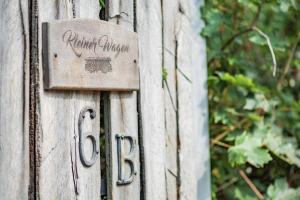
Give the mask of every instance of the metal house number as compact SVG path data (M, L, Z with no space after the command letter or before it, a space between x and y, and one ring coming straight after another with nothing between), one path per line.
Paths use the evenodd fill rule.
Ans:
M116 135L117 144L118 164L118 178L117 185L127 185L133 182L134 178L137 173L135 170L135 165L133 160L134 160L136 145L136 140L132 137L130 136ZM129 165L130 169L130 174L128 178L126 179L124 178L124 174L123 170L124 168L123 163L127 163ZM130 152L126 155L125 156L123 150L122 146L124 142L126 140L129 142L130 146Z
M82 128L85 117L85 115L88 111L90 113L90 117L92 120L95 119L96 115L96 113L94 109L90 107L86 107L82 109L80 113L78 122L79 136L79 149L80 159L82 163L85 167L90 167L95 163L97 159L97 155L99 152L97 141L99 141L91 134L93 133L88 133L85 137ZM84 143L85 139L90 139L93 145L92 156L90 160L87 159L84 153Z
M136 148L136 140L130 136L116 135L117 145L118 168L118 176L117 185L127 185L133 182L134 178L137 173L135 170L135 166L134 159ZM81 110L79 117L78 123L79 135L79 149L80 159L82 163L85 167L91 167L95 163L97 159L97 155L99 152L98 141L92 133L83 133L83 124L87 111L90 115L91 120L95 119L96 113L94 109L90 107L86 107ZM87 159L84 153L84 142L86 139L90 139L92 143L92 155L90 159ZM124 177L124 164L128 164L130 168L130 174L128 178ZM124 149L124 145L126 140L129 144L129 153L125 156Z

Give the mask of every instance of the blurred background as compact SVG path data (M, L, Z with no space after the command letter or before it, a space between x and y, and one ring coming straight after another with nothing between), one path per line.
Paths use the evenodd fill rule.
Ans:
M237 199L241 200L264 199L300 199L300 151L299 147L300 135L300 46L300 0L207 0L201 9L201 13L206 25L201 34L206 38L208 55L208 81L209 97L211 169L212 177L212 199Z

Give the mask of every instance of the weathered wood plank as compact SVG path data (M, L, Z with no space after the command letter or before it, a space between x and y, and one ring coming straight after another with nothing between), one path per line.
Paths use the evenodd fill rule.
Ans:
M194 150L195 156L196 175L197 183L197 199L206 200L211 199L210 182L210 176L211 178L210 169L209 142L208 123L208 105L207 82L207 68L206 47L205 38L200 37L199 33L202 29L204 27L204 23L201 19L199 8L204 2L204 0L190 0L191 16L191 24L193 28L193 46L191 51L192 61L193 74L194 112L194 124L196 133L195 138L196 145Z
M82 199L100 199L100 159L98 158L96 163L89 168L84 167L80 160L78 142L79 137L78 132L78 122L80 111L86 106L92 107L96 112L96 118L86 126L85 124L86 131L93 129L95 138L99 139L100 121L100 94L95 92L69 92L45 91L43 85L42 58L41 41L39 47L39 95L38 114L39 118L38 121L37 140L38 144L37 153L39 157L37 165L38 167L38 195L41 200L48 199L59 200ZM98 2L93 0L83 1L76 1L74 6L71 1L55 1L39 0L39 26L41 29L41 23L58 19L71 19L73 15L88 18L92 18L97 19L99 10ZM86 151L86 158L91 153L91 143L86 141L85 145ZM39 28L39 40L41 40L42 30ZM89 121L87 114L85 123Z
M28 82L29 78L28 35L28 6L27 1L11 0L2 0L0 3L0 78L0 184L0 198L5 200L24 199L28 199L29 173L29 155L28 120L29 86Z
M140 200L140 161L139 157L137 113L137 101L136 92L128 92L116 93L114 92L110 94L111 126L111 168L111 179L109 185L109 199L116 200ZM127 185L117 185L118 177L118 153L116 135L131 136L135 141L135 149L132 155L132 160L134 164L136 173L134 176L133 182ZM134 29L133 25L134 15L133 9L134 7L133 0L109 0L109 21L114 22L127 29L133 31ZM127 162L121 161L122 165L123 177L121 178L127 179L130 174L130 167ZM122 159L128 154L130 145L129 145L128 141L123 141L123 155L121 155Z
M137 31L139 35L139 46L140 60L139 64L140 68L140 99L142 116L145 163L145 174L146 184L145 189L146 195L146 199L166 199L165 163L165 154L166 150L165 146L164 105L164 91L162 87L162 21L161 0L155 0L149 1L147 0L136 1L137 7Z
M178 166L177 153L178 144L177 141L177 106L176 69L177 65L176 60L176 32L175 28L178 11L178 0L162 0L163 24L163 67L167 75L163 83L164 88L165 110L165 125L166 147L166 183L167 199L177 200L177 185L178 171L177 164Z
M112 143L111 154L111 159L112 163L111 170L112 173L110 186L111 188L111 194L110 199L117 200L128 200L126 199L139 200L140 198L140 170L139 157L138 136L137 119L136 102L135 105L132 99L135 95L127 93L129 94L111 94L110 101L111 99L111 139ZM135 146L131 156L136 174L133 174L133 182L127 185L117 185L118 177L118 153L116 135L131 136L135 140L133 145ZM123 176L122 178L126 180L130 175L130 166L122 160L122 166ZM123 155L121 155L122 159L123 159L126 154L129 154L130 150L130 145L129 141L123 140L122 145Z
M195 2L191 0L190 1L180 0L179 3L179 17L177 21L177 39L178 43L177 58L178 105L179 133L180 150L179 154L180 162L180 191L179 196L181 200L197 199L197 192L201 192L202 188L198 188L199 180L199 167L203 163L202 158L207 157L207 149L203 152L199 152L199 145L203 145L204 143L199 144L204 140L199 141L199 136L203 130L199 130L198 124L207 122L207 118L203 117L199 122L199 115L203 115L203 111L199 111L199 100L204 101L206 100L206 96L199 96L204 94L199 93L199 86L196 85L201 83L201 87L204 87L205 78L204 75L199 74L199 59L206 57L198 54L204 54L199 49L200 42L198 36L193 29L193 12L195 12ZM205 45L202 41L201 45ZM203 88L201 92L205 92ZM205 150L202 147L201 150Z

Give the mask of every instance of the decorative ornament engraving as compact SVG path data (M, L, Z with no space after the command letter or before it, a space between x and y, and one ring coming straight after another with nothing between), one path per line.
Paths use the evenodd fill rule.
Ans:
M107 57L102 58L96 57L90 57L85 59L86 63L85 66L85 70L91 73L98 73L96 72L101 71L103 73L107 73L112 71L111 58Z

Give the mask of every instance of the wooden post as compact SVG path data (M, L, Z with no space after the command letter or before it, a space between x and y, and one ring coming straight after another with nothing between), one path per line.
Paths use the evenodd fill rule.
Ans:
M196 172L194 162L195 154L194 150L196 143L194 139L196 133L194 129L193 118L194 113L193 106L193 87L192 66L192 61L191 50L193 46L193 32L190 21L190 5L188 1L180 0L178 9L179 13L176 26L177 52L177 66L176 70L177 78L178 107L178 120L179 138L180 148L179 146L180 184L179 193L180 199L196 199L197 192L196 188L197 184L195 176Z
M164 96L164 91L162 85L162 17L161 0L152 0L151 2L147 0L137 0L137 31L139 35L139 44L140 60L139 64L140 68L140 98L143 128L142 128L144 145L145 167L145 187L146 199L166 199L166 189L165 170L166 154L165 143Z
M128 199L135 200L140 200L140 164L139 153L137 107L137 97L136 92L112 92L110 95L110 135L111 139L110 156L110 177L108 185L109 187L109 199L116 200ZM124 28L133 31L134 29L134 0L109 0L109 21L118 24ZM130 184L118 184L118 176L120 172L119 170L122 170L123 179L126 179L130 174L131 167L130 169L129 163L118 160L117 135L122 136L129 136L133 138L134 142L134 149L131 157L134 167L135 172L132 174L134 178ZM124 156L130 152L129 142L124 140L121 146L123 153L119 158L124 158Z
M179 170L178 149L179 147L178 138L178 100L177 75L176 71L177 65L177 40L176 27L178 16L178 10L179 4L177 0L162 0L163 30L163 62L162 66L164 75L163 80L164 95L165 107L165 126L166 148L166 161L165 166L167 199L178 200L179 192L178 188L180 183Z
M63 200L78 199L99 199L100 195L100 159L98 158L96 163L88 168L84 167L80 160L78 144L79 140L78 126L79 114L84 107L89 106L95 110L96 114L96 118L89 123L87 119L88 126L86 130L92 131L96 134L95 137L99 137L100 129L100 92L94 92L46 91L43 85L42 60L42 43L39 42L38 57L39 62L38 67L39 77L36 82L38 101L36 102L37 128L35 133L36 149L36 196L39 199L58 199ZM58 19L70 19L74 17L98 19L99 13L99 6L98 1L91 0L61 1L56 1L38 0L36 3L38 8L37 13L39 23L36 30L32 30L38 32L39 40L41 41L41 23ZM93 146L86 142L86 154L89 155Z
M0 198L5 200L22 199L28 199L29 173L29 139L28 135L29 119L29 70L29 37L27 1L7 0L2 0L0 3L0 53Z
M106 0L106 18L112 23L118 24L122 28L138 32L139 55L138 63L140 76L140 90L136 92L115 92L105 93L105 101L110 103L104 105L107 150L108 196L110 200L168 199L179 200L210 199L210 182L207 105L205 41L198 35L201 30L198 6L203 0ZM0 5L0 41L0 195L0 199L20 199L87 200L100 199L101 176L99 156L93 166L81 161L79 144L80 130L91 132L95 138L99 139L100 129L100 92L84 91L54 91L44 90L42 63L42 23L53 20L79 18L99 19L99 0L61 0L57 1L39 0L20 1L12 0L1 0ZM86 141L84 153L88 156L92 151L92 145ZM132 174L135 180L125 180ZM90 114L93 110L96 114L95 118Z

